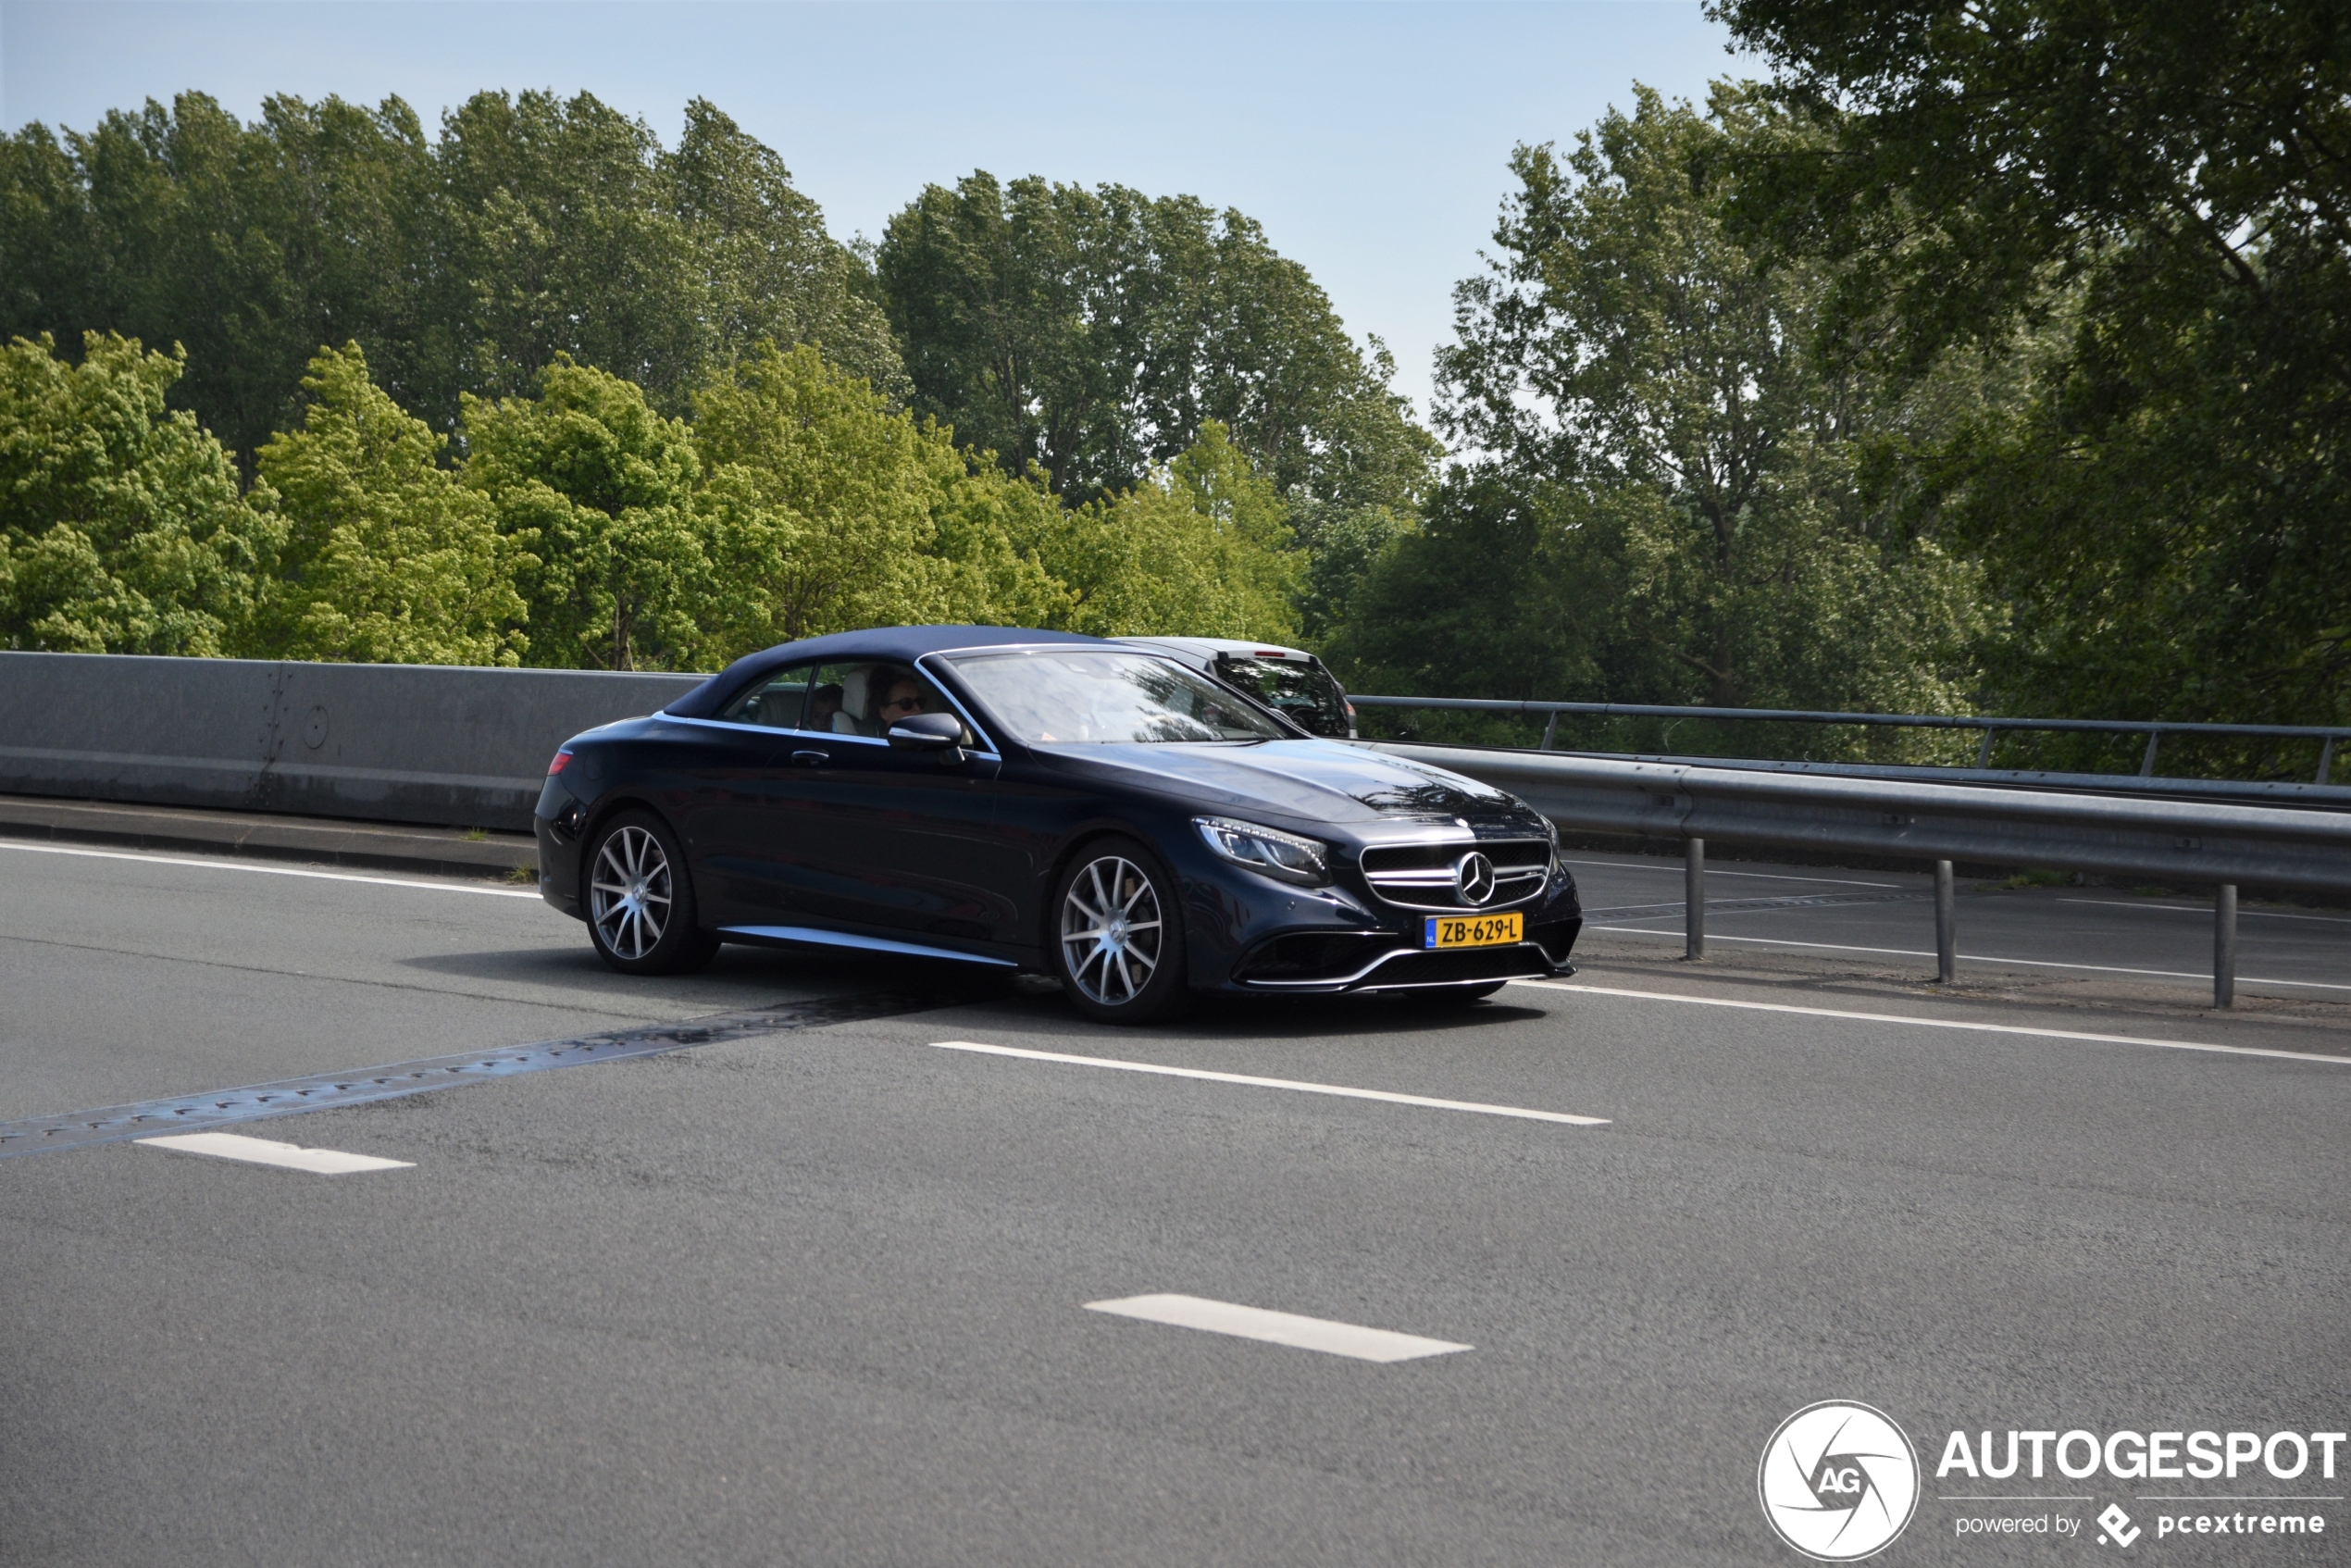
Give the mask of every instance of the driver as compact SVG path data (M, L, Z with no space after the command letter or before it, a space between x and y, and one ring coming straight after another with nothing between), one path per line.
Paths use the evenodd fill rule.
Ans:
M890 726L910 716L930 711L930 697L922 684L910 676L901 675L889 680L884 688L884 696L878 706L877 716L879 731L886 735Z

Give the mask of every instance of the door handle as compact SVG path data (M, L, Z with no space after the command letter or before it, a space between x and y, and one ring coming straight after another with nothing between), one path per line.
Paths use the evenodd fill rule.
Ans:
M790 753L790 762L794 766L808 767L823 766L829 759L827 752L814 750L800 750Z

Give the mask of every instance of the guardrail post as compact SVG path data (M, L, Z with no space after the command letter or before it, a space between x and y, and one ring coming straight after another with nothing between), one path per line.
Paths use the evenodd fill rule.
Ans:
M1988 770L1996 730L1987 724L1984 728L1976 763L1977 771Z
M2221 884L2216 889L2214 965L2214 1004L2217 1009L2233 1008L2235 974L2237 916L2237 887L2233 884Z
M1559 712L1553 709L1549 716L1538 749L1549 752L1552 747L1559 719Z
M1686 840L1685 890L1686 899L1686 961L1698 961L1705 957L1705 840L1692 836Z
M2144 778L2152 777L2160 733L2160 729L2150 729L2138 776Z
M1937 980L1939 984L1950 985L1956 977L1956 915L1953 863L1948 860L1937 860L1934 871L1934 902L1936 927Z
M2329 783L2332 758L2336 737L2329 736L2324 740L2315 782L2321 787Z

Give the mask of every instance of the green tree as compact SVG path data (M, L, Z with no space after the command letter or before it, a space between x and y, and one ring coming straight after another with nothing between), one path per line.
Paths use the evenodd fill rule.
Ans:
M512 575L536 565L501 540L491 498L465 486L435 459L447 440L399 408L369 378L365 355L355 343L318 353L303 385L311 399L300 430L277 434L258 454L260 505L284 527L284 545L255 631L253 652L269 656L330 661L513 666L529 644L516 626L528 614Z
M869 270L830 236L779 160L705 101L690 103L679 145L665 151L649 128L587 95L479 93L445 117L434 136L397 97L376 108L276 95L248 125L198 93L106 116L93 131L57 135L38 123L0 140L0 333L116 331L189 347L189 372L173 395L244 454L300 416L305 368L321 343L358 341L384 391L444 434L456 430L462 394L524 395L557 352L634 380L673 416L709 370L764 338L813 342L895 397L908 390Z
M2351 11L2324 0L2224 0L2182 6L2140 0L1726 0L1716 8L1739 40L1773 61L1794 133L1742 148L1737 218L1785 256L1841 258L1829 341L1882 331L1878 361L1918 376L1963 348L2001 357L2023 396L1909 452L1892 479L1942 516L1950 537L1982 552L2017 621L1993 668L1997 702L2025 711L2313 723L2351 717Z
M636 385L561 355L539 376L536 398L465 399L466 484L492 501L501 534L535 561L519 574L531 631L529 663L541 666L620 669L690 667L700 636L694 608L708 588L706 561L696 507L701 462L688 426L655 413Z
M1034 531L1038 505L992 475L984 478L940 428L890 406L864 379L829 366L812 346L785 352L766 344L703 388L695 396L695 433L704 466L701 500L714 584L703 608L715 657L729 658L771 644L862 626L993 620L1056 607L1056 592L1037 566L1015 548L1011 530Z
M782 159L703 99L688 104L686 129L676 150L661 159L670 204L690 241L709 341L708 363L744 355L765 342L815 344L829 363L864 380L896 404L913 393L869 264L827 235L818 205L793 187Z
M1295 637L1294 604L1300 567L1282 502L1269 480L1258 475L1218 422L1204 421L1198 443L1132 488L1063 514L1037 552L1044 566L1070 593L1067 628L1099 635L1187 634L1287 641Z
M415 386L438 347L416 300L418 207L430 190L429 148L413 115L395 100L375 114L331 99L315 108L283 96L267 100L260 120L247 128L202 93L182 93L168 110L151 101L141 113L111 112L89 133L68 133L62 144L43 126L31 124L0 149L0 257L10 283L0 292L1 330L54 332L69 342L90 329L187 346L188 369L173 394L237 451L248 454L299 409L299 382L308 358L329 337L360 335L384 345L399 389Z
M59 360L51 339L16 340L0 350L0 646L69 652L216 655L231 642L252 613L255 576L273 554L274 532L240 497L234 467L219 445L189 414L166 410L165 394L184 371L184 355L144 353L135 341L93 333L78 365Z
M1194 445L1205 422L1217 421L1281 493L1408 510L1426 485L1437 447L1387 387L1394 367L1380 346L1358 347L1306 270L1275 253L1255 221L1184 196L1155 198L1113 184L1093 191L1027 178L1005 186L983 170L948 189L932 185L890 221L876 258L879 284L905 354L918 409L952 425L965 442L995 451L1010 473L1040 467L1056 492L1081 502L1129 486Z
M1361 672L1430 687L1524 697L1592 694L1611 700L1948 711L1971 695L1970 641L1983 630L1970 569L1865 499L1858 476L1880 421L1897 427L1922 409L1882 406L1877 384L1858 375L1824 376L1808 351L1822 280L1810 269L1762 272L1724 225L1728 150L1772 129L1748 93L1723 89L1706 116L1642 89L1632 115L1612 111L1562 160L1549 147L1519 149L1492 269L1457 291L1458 342L1439 355L1448 433L1486 455L1455 479L1423 532L1397 540L1357 600L1340 645Z

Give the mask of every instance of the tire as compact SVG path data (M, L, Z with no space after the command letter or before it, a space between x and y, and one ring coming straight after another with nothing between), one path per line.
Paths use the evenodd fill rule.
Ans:
M583 858L584 900L592 946L607 965L627 975L686 973L704 966L721 946L717 939L697 928L695 899L680 846L667 825L647 810L627 810L613 815L597 829Z
M1183 926L1174 881L1154 854L1134 840L1114 836L1089 842L1079 851L1056 884L1051 907L1053 967L1072 1005L1088 1017L1106 1023L1131 1025L1161 1021L1176 1015L1189 1004Z

